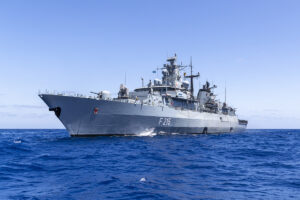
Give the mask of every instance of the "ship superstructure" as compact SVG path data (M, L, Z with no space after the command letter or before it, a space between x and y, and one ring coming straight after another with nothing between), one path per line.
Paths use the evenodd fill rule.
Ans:
M217 100L213 91L217 86L206 82L198 92L196 97L194 93L193 79L198 78L200 74L193 74L193 69L192 62L189 66L185 66L176 64L177 57L175 53L175 56L168 58L167 63L160 69L162 73L162 79L155 79L151 81L145 86L129 91L125 85L121 84L117 98L112 98L109 91L102 91L98 93L93 97L75 96L71 96L60 94L51 94L45 93L39 95L49 107L49 111L54 111L57 116L72 136L81 135L125 135L138 134L148 130L160 133L184 133L188 134L207 133L215 133L241 131L245 129L247 125L248 121L238 119L235 109L231 108L224 102ZM181 72L186 68L190 68L190 75Z

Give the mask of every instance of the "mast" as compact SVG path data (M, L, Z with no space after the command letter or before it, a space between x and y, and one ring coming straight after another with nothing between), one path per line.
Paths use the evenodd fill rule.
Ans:
M227 91L225 86L225 104L227 101Z
M225 105L227 102L227 85L225 81Z
M126 71L125 74L125 83L124 83L126 87L127 82Z
M190 74L189 76L185 76L185 78L190 78L190 82L191 86L190 88L191 98L194 99L194 87L193 80L194 78L198 78L200 75L199 71L198 74L194 75L193 74L193 69L192 60L192 56L190 59L190 71L191 69Z

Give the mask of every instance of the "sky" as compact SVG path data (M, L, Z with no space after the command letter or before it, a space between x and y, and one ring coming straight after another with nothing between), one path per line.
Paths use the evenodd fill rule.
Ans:
M227 89L227 102L236 109L240 118L249 120L249 128L300 128L300 0L225 0L195 0L174 1L148 0L143 1L135 0L80 1L72 0L26 0L1 0L0 5L0 128L64 128L59 121L38 96L39 91L61 91L87 94L91 91L109 90L112 94L116 94L126 75L126 83L130 90L141 86L141 76L147 81L157 77L152 71L164 64L167 57L177 54L179 63L189 64L191 55L195 72L200 72L200 78L195 81L196 89L207 80L219 86L215 91L220 99L224 100L225 84Z

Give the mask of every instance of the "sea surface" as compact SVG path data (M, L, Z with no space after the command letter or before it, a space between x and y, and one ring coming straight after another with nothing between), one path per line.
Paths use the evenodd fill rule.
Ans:
M300 130L248 130L242 133L236 133L197 135L157 135L150 133L142 136L104 137L70 137L65 130L0 130L0 199L120 199L124 200L143 199L253 199L273 200L278 199L300 199Z

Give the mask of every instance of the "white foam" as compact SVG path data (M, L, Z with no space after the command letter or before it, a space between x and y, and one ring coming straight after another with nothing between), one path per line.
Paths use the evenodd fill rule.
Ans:
M144 177L140 179L140 182L145 182L146 181L146 177L145 179Z
M22 142L21 140L14 140L13 142L16 144L18 144Z
M142 136L143 137L147 136L152 137L157 135L158 134L154 132L154 128L152 129L147 129L144 131L136 135L138 136Z

